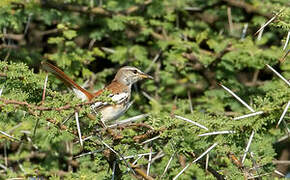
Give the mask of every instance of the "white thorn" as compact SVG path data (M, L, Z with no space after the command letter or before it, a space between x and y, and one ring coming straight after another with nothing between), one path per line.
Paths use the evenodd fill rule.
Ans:
M205 168L206 172L208 170L209 156L209 152L206 156L206 161Z
M279 77L289 86L290 86L290 82L286 79L279 73L273 68L269 65L267 64L265 65L271 70Z
M239 101L252 112L256 112L252 109L254 108L252 108L244 101L238 96L236 94L226 87L224 85L220 84L223 88L227 91Z
M136 121L142 118L148 117L150 115L148 114L140 114L142 115L138 115L124 120L116 122L116 123L109 126L108 127L110 128L115 127L119 125L125 124Z
M219 144L217 143L215 143L204 152L196 159L190 163L184 168L183 167L182 171L181 171L172 179L175 180L192 164L196 162L204 156L210 151L217 145Z
M290 105L290 101L289 100L279 120L276 126L277 128L281 122L286 114Z
M1 97L4 87L3 86L0 90L0 97Z
M145 144L154 140L160 138L160 135L157 136L152 138L145 141L141 143L141 145Z
M150 151L149 153L138 154L135 155L125 156L124 159L129 159L133 158L137 156L140 157L150 155L150 154L151 153L151 154L155 154L157 152L152 152L152 153Z
M285 177L285 175L277 170L274 171L274 172L279 175L283 177Z
M269 24L278 16L276 15L273 17L262 26L260 28L255 34L259 33L261 31Z
M289 41L290 35L290 31L288 31L288 32L285 44L284 43L283 51L286 49Z
M150 173L150 169L152 157L152 148L151 146L150 151L149 158L147 168L147 173L146 173L148 177Z
M79 122L78 112L76 110L75 114L75 118L78 132L79 137L80 145L83 146L83 143L81 131L80 127Z
M252 133L250 136L250 139L249 137L248 143L245 150L244 154L242 158L242 164L244 164L245 159L248 151L249 151L250 146L255 132L253 130Z
M235 117L234 120L244 119L245 118L255 116L261 114L263 114L263 111L259 111L254 113L243 115L244 116Z
M115 175L116 161L113 162L112 176L112 180L114 180Z
M170 158L167 164L161 177L163 177L167 171L171 162L172 161L175 154L176 153L173 153Z
M214 132L206 133L198 135L199 137L212 135L223 134L232 134L236 132L234 131L218 131Z
M175 118L177 118L191 123L197 126L206 130L208 130L208 128L198 123L186 118L176 115L175 114Z
M3 135L15 140L20 141L20 140L12 136L5 132L0 130L0 133L3 134Z

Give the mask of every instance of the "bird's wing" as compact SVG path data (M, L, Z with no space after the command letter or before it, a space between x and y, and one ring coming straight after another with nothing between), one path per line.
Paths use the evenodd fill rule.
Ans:
M47 71L52 73L58 78L61 80L70 88L76 93L76 95L84 100L89 100L93 99L94 95L83 88L76 83L70 78L61 70L57 67L47 62L42 61L44 62L40 63L42 64L42 68Z

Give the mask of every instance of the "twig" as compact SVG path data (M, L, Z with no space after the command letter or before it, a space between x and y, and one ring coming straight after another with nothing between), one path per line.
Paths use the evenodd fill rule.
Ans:
M7 150L7 144L5 140L4 142L4 158L6 168L8 165Z
M276 160L272 161L273 163L274 164L289 164L290 166L290 161L288 160Z
M289 100L279 120L276 126L276 128L277 128L283 119L287 112L290 105L290 101Z
M74 157L74 159L79 158L84 156L93 154L101 152L105 149L102 148L98 150L85 153L79 155Z
M151 70L153 66L159 58L162 52L163 51L159 51L156 55L153 60L150 64L146 69L144 72L147 73Z
M119 159L122 159L125 163L128 168L132 171L134 175L136 174L130 165L124 158L123 156L112 148L106 143L104 141L100 140L102 143L114 153L118 156L121 158Z
M247 153L248 152L253 138L255 131L252 131L252 135L251 133L250 137L248 141L248 144L247 145L243 156L242 159L241 163L244 164L244 163Z
M11 39L16 41L20 41L23 40L24 36L23 34L7 34L5 33L1 35L3 36L3 37L7 39Z
M91 136L93 135L86 137L82 139L83 142L88 140L94 137L97 137L95 136ZM80 143L79 142L79 140L77 140L74 144ZM73 113L73 115L74 115L74 114Z
M234 118L234 120L237 120L246 118L254 116L265 113L263 111L259 111L257 112L252 113L237 117Z
M34 138L37 130L37 128L39 124L40 118L37 118L33 131L33 136Z
M181 169L183 170L179 172L173 179L174 180L176 180L188 167L192 164L196 162L204 156L209 152L216 146L219 144L217 143L215 143L210 147L197 158L186 166L184 167L186 168Z
M142 92L142 93L148 100L153 101L158 103L158 101L156 100L147 93L143 91Z
M101 47L102 50L106 52L108 52L112 54L116 53L115 52L115 50L110 48L105 47Z
M153 157L151 161L151 164L157 160L163 157L164 156L165 156L164 152L162 150L160 151L156 154L157 155Z
M286 135L278 139L275 143L279 143L283 141L288 139L290 137L289 134Z
M290 86L290 82L286 79L279 73L273 68L269 65L267 64L265 65L271 70L279 77L289 86Z
M7 61L11 54L11 52L12 48L8 48L8 51L4 59L4 61ZM11 45L11 39L8 39L8 45Z
M93 46L96 41L96 39L94 37L90 42L88 48L90 50L91 50Z
M16 129L21 126L23 125L22 121L21 123L19 123L10 129L8 132L11 133Z
M197 11L198 12L202 10L202 8L200 7L185 7L184 10L189 11Z
M232 134L236 132L234 131L218 131L214 132L206 133L198 135L199 137L212 135L223 134Z
M47 8L52 8L64 11L70 11L82 13L89 14L93 14L105 16L110 16L111 14L111 12L107 11L107 10L100 7L95 7L91 8L87 6L81 6L66 4L53 3L49 3L49 1L47 1L44 7Z
M288 32L285 44L284 43L283 51L287 48L290 37L290 31L288 31Z
M63 125L75 114L73 113L69 115L61 124L62 125Z
M138 5L134 5L130 7L125 11L127 13L125 14L130 14L137 11L138 10L143 7L151 3L153 0L147 0L143 2L143 4Z
M266 17L271 17L271 14L267 13L264 13L259 10L259 9L254 6L250 4L245 1L233 0L223 0L223 1L228 3L229 5L240 8L244 9L247 13L253 13Z
M20 47L15 45L14 45L0 44L0 49L8 48L11 49L17 49Z
M145 171L141 168L136 166L133 167L135 172L139 175L143 177L141 178L144 178L146 180L153 180L155 179L150 176L147 176Z
M32 13L29 13L27 23L25 27L25 29L23 35L25 36L27 34L29 26L30 26L31 19Z
M61 111L65 110L74 109L78 107L82 107L88 105L95 104L96 102L100 102L97 100L88 102L84 102L74 105L74 106L69 104L59 107L51 107L37 106L30 104L29 103L24 101L10 100L2 98L0 98L0 102L1 101L5 104L13 104L27 107L28 108L33 110L44 111Z
M284 55L279 61L283 63L288 55L290 51L290 49L288 49L286 53ZM1 78L1 73L0 76Z
M197 126L206 130L208 130L208 128L198 123L186 118L176 115L175 114L175 118L177 118L191 123Z
M264 176L272 174L270 173L264 173L266 174L262 174L251 177L247 177L248 180L251 179L259 179L257 178Z
M48 73L46 73L45 81L44 82L43 91L41 105L43 105L45 100L46 90L48 78ZM34 138L37 130L37 128L39 124L40 118L37 118L34 128L33 132L33 136Z
M144 156L140 156L131 164L134 165L135 165L139 159L140 159Z
M253 166L253 168L258 175L260 175L259 170L259 168L257 164L255 159L254 158L254 153L252 152L250 152L250 155Z
M5 170L3 171L7 171L7 167L4 165L0 163L0 167L3 169Z
M79 137L80 145L83 146L82 136L80 127L79 120L78 112L76 110L75 114L75 118L78 132Z
M223 85L221 84L219 85L222 87L227 91L239 101L245 106L252 112L255 112L248 104L239 97L233 92L229 89Z
M116 162L117 164L116 159L113 163L112 176L112 180L114 180L115 176Z
M230 33L234 32L233 31L233 25L231 11L231 7L228 6L227 9L228 22L229 26Z

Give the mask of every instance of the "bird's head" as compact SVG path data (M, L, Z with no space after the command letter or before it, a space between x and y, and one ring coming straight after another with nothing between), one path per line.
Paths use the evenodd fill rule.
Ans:
M153 77L147 74L142 72L142 71L137 68L129 66L125 66L118 70L118 71L114 79L114 80L126 85L131 85L140 80L145 79L153 79Z

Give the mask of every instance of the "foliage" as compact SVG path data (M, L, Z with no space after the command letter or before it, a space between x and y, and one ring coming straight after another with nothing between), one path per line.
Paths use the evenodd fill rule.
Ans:
M0 130L12 136L0 135L0 178L31 177L40 177L52 179L110 179L112 175L112 161L106 155L108 149L104 144L108 144L123 156L127 156L145 153L154 152L149 175L157 179L172 179L181 171L182 167L195 159L214 143L219 143L209 154L209 172L204 169L205 157L193 164L181 175L180 179L204 178L209 179L217 178L215 172L229 179L244 179L245 176L266 174L265 178L274 176L275 165L272 161L279 158L280 148L278 141L289 127L289 114L285 116L285 123L276 128L277 123L290 98L290 87L264 65L269 64L281 73L286 79L290 79L290 62L287 56L283 63L278 61L285 53L283 49L290 27L289 23L290 15L286 0L255 1L251 0L241 3L231 0L187 1L118 0L62 0L58 1L32 0L28 1L12 0L0 1L0 86L3 90L0 100ZM118 68L125 65L135 66L154 75L154 80L145 81L138 84L133 89L134 104L122 118L124 119L148 112L149 116L132 124L106 130L100 126L99 115L92 117L89 104L82 103L53 76L49 75L45 101L41 101L46 73L41 70L40 63L43 59L54 62L79 84L86 84L86 88L92 91L104 87L113 77ZM221 83L232 90L256 111L263 111L263 114L239 120L233 120L234 117L252 113L218 85ZM115 178L130 179L134 176L120 156L114 155L121 173L117 174ZM256 132L250 147L253 157L248 153L242 169L231 158L233 153L239 160L243 155L252 131ZM80 146L74 115L78 111L83 138L92 137ZM260 39L254 33L276 13L276 19L265 28ZM204 125L208 130L203 129L175 117L176 114ZM147 170L148 155L138 160L138 169ZM235 133L210 136L197 135L215 131L235 131ZM161 176L171 156L173 157L167 172ZM141 143L156 136L161 136L149 143ZM105 95L96 100L110 101ZM77 156L87 152L95 152L90 155ZM132 164L137 157L127 160ZM152 97L147 99L143 92L148 94ZM245 36L242 35L246 25L247 29ZM229 25L229 16L234 26ZM191 109L189 101L193 104ZM140 178L140 173L135 176Z

